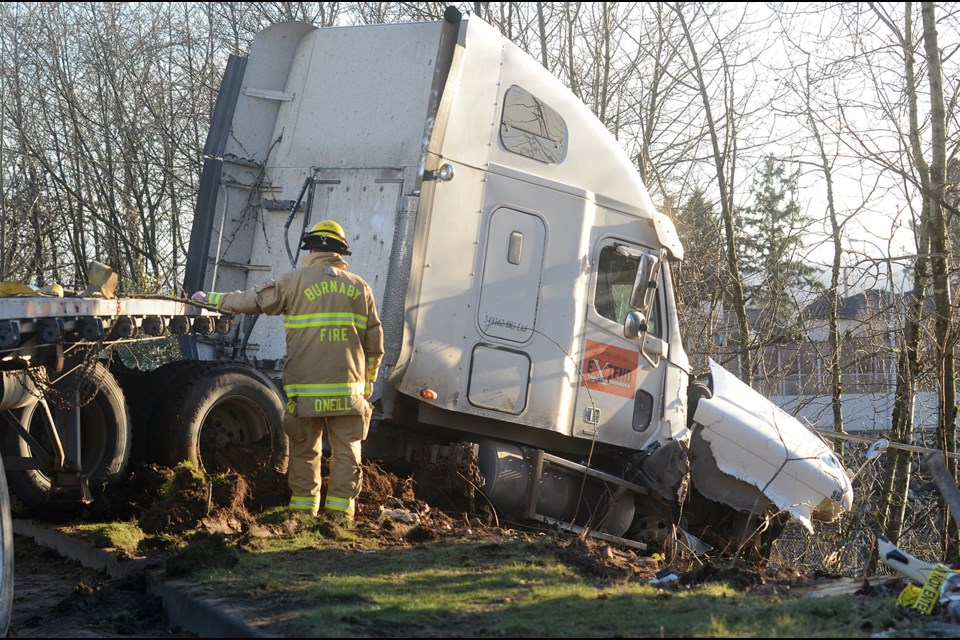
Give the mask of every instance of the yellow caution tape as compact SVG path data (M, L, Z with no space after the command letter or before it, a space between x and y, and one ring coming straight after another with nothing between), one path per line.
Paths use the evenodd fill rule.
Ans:
M912 583L906 585L897 598L897 602L900 606L907 607L911 607L916 601L921 591L921 587Z
M932 568L926 581L912 606L913 609L923 614L931 614L938 604L943 583L953 571L950 567L937 563Z

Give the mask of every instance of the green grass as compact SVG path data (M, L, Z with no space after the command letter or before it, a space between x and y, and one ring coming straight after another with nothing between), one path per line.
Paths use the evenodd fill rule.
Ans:
M114 522L110 523L79 524L74 527L78 534L96 547L104 549L112 548L117 549L131 555L135 555L141 542L146 538L146 534L133 522Z
M257 520L272 533L232 538L210 533L187 533L178 543L179 551L167 561L168 574L188 581L206 594L242 609L241 619L272 621L265 634L294 637L865 637L909 623L898 619L895 595L808 597L797 587L777 586L773 581L753 591L742 591L726 583L706 582L688 588L673 582L661 588L649 585L647 578L624 570L604 579L558 538L504 535L501 539L469 539L396 546L334 526L312 516L279 508L261 514ZM124 549L131 553L151 540L133 523L78 525L76 531L98 546ZM578 559L575 567L563 558Z
M640 578L606 582L585 578L556 557L554 544L513 540L497 543L460 542L375 550L307 537L286 539L287 549L270 542L249 547L235 567L196 573L190 580L222 594L229 591L253 611L275 602L281 592L284 611L282 627L269 630L288 637L422 636L427 637L865 637L895 625L895 597L876 597L862 601L851 595L816 599L795 595L766 595L740 592L724 584L708 583L693 587L656 588ZM290 544L304 545L292 552Z

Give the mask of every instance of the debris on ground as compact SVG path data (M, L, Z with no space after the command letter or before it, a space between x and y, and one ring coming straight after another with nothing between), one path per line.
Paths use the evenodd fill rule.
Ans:
M895 597L906 586L902 576L862 581L824 572L803 573L797 569L707 557L690 552L686 556L652 553L544 525L503 522L488 508L444 509L419 497L413 477L404 477L370 460L363 465L364 480L353 529L345 532L322 519L288 511L289 494L284 473L260 467L248 469L228 467L211 474L185 464L173 469L155 465L136 465L108 501L97 501L85 515L88 520L133 522L148 534L142 544L143 554L162 559L169 577L181 577L202 569L227 569L236 565L245 546L270 537L293 537L308 530L351 553L378 553L378 549L469 540L480 553L492 553L509 538L550 545L552 554L591 584L616 583L636 580L670 593L706 583L722 583L742 591L780 597L785 595L804 596L854 595L862 598ZM946 610L924 618L923 623L953 623ZM898 615L906 619L920 614L906 607Z
M925 616L938 616L949 622L960 622L960 572L942 563L933 563L922 560L900 549L883 535L876 535L879 557L889 567L897 571L911 581L900 591L897 601L900 607L911 614Z

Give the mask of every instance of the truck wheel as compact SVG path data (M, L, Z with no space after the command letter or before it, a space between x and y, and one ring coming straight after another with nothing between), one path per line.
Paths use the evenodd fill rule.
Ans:
M80 409L81 433L81 470L88 480L91 494L95 497L123 478L129 460L131 440L129 415L124 394L113 375L101 363L96 363L93 370L87 374L98 382L98 391L92 400ZM10 490L23 506L40 519L57 521L78 515L83 506L78 496L72 495L68 498L56 497L54 482L55 469L49 468L10 471L6 473ZM45 450L52 452L49 433L52 428L43 404L48 406L55 421L60 410L54 403L42 399L25 407L20 414L20 421ZM30 445L12 428L6 428L4 435L4 452L14 456L32 457Z
M132 430L131 462L144 463L161 462L157 459L157 453L166 444L165 433L169 428L165 425L157 425L158 408L162 407L171 386L177 385L184 376L194 375L199 368L211 368L222 363L214 363L185 360L177 360L165 364L153 370L145 372L132 372L117 377L126 395L130 409Z
M0 637L7 638L13 607L14 583L14 534L12 524L10 499L8 487L2 464L0 461Z
M195 366L186 370L178 382L169 386L168 392L163 399L163 413L158 415L159 424L154 433L163 437L166 445L160 451L166 457L160 463L173 466L183 461L189 461L210 472L218 472L230 467L242 473L258 471L268 467L285 472L287 457L286 438L282 428L283 406L279 392L269 378L252 367L238 363L217 363L211 368L209 363L197 362Z

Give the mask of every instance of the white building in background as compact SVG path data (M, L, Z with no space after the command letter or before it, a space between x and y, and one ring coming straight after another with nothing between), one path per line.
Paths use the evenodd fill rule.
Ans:
M902 299L885 290L868 289L840 299L838 311L842 359L842 391L844 430L851 433L889 433L892 426L892 414L896 384L896 358L902 338ZM753 387L793 415L821 430L834 430L831 388L828 301L825 293L803 309L799 318L803 339L786 339L765 347L754 378ZM922 386L915 403L914 423L918 432L931 433L936 429L938 393ZM750 310L750 319L755 327L764 325L764 315L761 310ZM739 361L731 355L725 365L738 374Z

